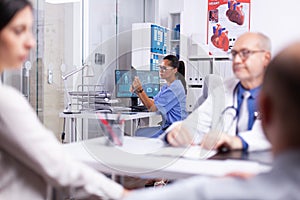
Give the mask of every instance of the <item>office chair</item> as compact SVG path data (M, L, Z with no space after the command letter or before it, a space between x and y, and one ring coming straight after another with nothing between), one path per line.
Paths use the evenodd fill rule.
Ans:
M222 77L221 79L220 75L214 74L209 74L205 76L204 81L202 94L198 99L195 104L193 110L196 110L207 98L212 92L213 90L219 86L222 81Z

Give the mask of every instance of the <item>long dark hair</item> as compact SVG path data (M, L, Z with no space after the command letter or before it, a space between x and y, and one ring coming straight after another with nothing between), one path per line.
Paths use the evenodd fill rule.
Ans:
M27 6L30 6L32 10L32 4L27 0L0 0L0 31L7 25L16 14L18 12L23 9Z
M179 66L179 61L177 57L173 55L168 55L164 57L163 60L168 60L170 65L171 66L175 68L178 68Z
M185 94L187 94L187 90L185 76L185 65L183 61L179 61L179 66L177 70L178 71L177 74L177 79L179 79L182 83L183 86L185 90Z

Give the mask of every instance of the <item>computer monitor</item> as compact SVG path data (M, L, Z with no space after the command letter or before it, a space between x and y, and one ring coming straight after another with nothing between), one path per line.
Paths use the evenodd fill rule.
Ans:
M136 93L131 93L130 90L130 86L131 86L135 76L138 76L142 84L142 86L148 97L154 97L159 92L160 88L160 81L159 72L157 71L136 70L135 70L115 70L115 83L116 97L119 98L128 98L137 97Z

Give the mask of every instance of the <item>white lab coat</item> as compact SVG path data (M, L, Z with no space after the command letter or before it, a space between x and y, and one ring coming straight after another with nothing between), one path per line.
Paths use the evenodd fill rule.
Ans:
M121 198L123 187L107 178L103 175L81 163L75 161L68 156L64 151L61 144L57 140L52 133L41 124L32 108L21 94L13 88L5 86L0 83L0 180L0 199L23 199L38 200L50 199L53 186L62 195L61 198L70 197L74 197L80 199L87 199L92 196L113 199Z
M234 91L239 81L237 78L232 78L220 83L218 87L215 88L201 106L198 107L195 111L190 114L186 120L179 122L175 122L167 131L167 132L171 130L175 125L179 123L183 123L184 127L188 129L190 133L195 134L195 142L201 142L203 135L207 133L212 129L219 130L217 131L221 132L221 130L228 132L226 133L233 136L236 135L237 120L234 120L231 125L232 119L231 117L224 116L223 121L223 125L219 126L220 115L225 108L233 106L236 108L237 102L237 94L233 94ZM270 149L270 144L267 140L262 130L261 123L260 119L256 119L253 125L252 130L238 133L246 141L249 146L248 150L250 151Z

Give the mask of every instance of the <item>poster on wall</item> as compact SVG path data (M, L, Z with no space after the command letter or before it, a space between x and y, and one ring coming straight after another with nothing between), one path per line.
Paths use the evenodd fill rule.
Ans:
M211 55L216 56L223 56L227 57L237 37L246 32L250 30L250 0L208 0L208 7L207 40L208 45L209 49Z

